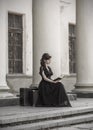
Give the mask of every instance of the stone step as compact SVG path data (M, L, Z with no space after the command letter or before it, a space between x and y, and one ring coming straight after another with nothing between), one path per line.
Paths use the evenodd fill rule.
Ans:
M12 125L20 125L20 123L23 124L30 123L34 122L32 123L45 121L48 120L52 120L50 121L57 119L63 118L64 119L68 118L72 116L77 116L90 113L93 113L93 107L84 107L80 108L80 107L78 108L65 108L64 111L60 109L60 110L47 111L47 112L45 111L37 113L29 113L31 112L25 113L21 113L21 112L19 113L7 115L1 115L0 118L0 127L4 127Z
M0 107L9 106L19 105L20 104L19 101L19 97L13 96L15 97L8 97L0 98ZM76 100L77 99L77 95L76 94L68 93L68 96L69 100Z
M16 126L10 126L5 128L1 128L0 130L41 130L53 128L62 127L70 125L78 124L81 123L93 121L93 114L89 114L85 115L82 115L71 117L58 119L45 121L33 123L23 124Z
M9 106L19 105L19 97L13 96L15 97L8 97L0 98L0 107Z
M77 100L77 94L73 93L69 93L71 92L67 93L68 97L70 101Z

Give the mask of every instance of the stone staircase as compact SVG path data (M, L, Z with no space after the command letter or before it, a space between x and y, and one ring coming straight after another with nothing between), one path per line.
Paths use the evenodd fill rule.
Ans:
M7 97L0 98L0 107L9 106L15 106L20 104L20 99L19 101L20 95L17 96ZM68 96L69 100L76 100L77 99L77 95L72 93L68 93Z
M0 107L8 106L12 106L19 105L19 97L14 96L12 97L6 97L0 98Z
M27 112L27 113L25 112L21 113L4 115L0 116L0 130L49 130L55 128L67 126L76 124L88 122L93 121L93 106L90 107L86 106L88 107L84 107L68 108L70 107L62 108L54 109L54 108L50 110L45 111L33 112L34 113Z

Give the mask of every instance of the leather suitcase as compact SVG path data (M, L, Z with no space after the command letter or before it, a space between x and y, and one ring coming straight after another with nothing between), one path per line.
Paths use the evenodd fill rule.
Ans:
M33 89L29 88L20 88L20 105L23 106L35 106L38 96L38 89L31 88Z
M30 89L31 88L20 88L20 105L23 106L28 106L32 105L32 102L30 101L33 101L33 97L32 92Z

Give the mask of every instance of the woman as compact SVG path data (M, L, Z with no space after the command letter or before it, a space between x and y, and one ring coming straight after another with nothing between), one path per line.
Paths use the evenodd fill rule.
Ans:
M51 77L53 74L52 70L51 69L48 65L49 65L51 61L51 57L48 53L44 53L42 56L41 61L40 72L39 72L42 78L42 79L39 85L39 92L38 99L36 105L37 106L45 106L49 107L52 106L66 106L71 107L71 105L68 98L63 85L60 81L61 80L52 80Z

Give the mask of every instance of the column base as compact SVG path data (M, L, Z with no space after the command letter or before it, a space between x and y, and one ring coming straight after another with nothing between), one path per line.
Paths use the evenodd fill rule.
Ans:
M13 97L15 96L11 93L7 92L0 92L0 98L5 98L9 97Z
M14 95L10 92L10 88L7 86L1 86L0 89L0 98L1 98L14 97Z
M75 87L74 91L73 89L72 92L77 94L77 97L84 98L93 98L93 84L90 85L90 84L85 85L87 84L76 84Z

